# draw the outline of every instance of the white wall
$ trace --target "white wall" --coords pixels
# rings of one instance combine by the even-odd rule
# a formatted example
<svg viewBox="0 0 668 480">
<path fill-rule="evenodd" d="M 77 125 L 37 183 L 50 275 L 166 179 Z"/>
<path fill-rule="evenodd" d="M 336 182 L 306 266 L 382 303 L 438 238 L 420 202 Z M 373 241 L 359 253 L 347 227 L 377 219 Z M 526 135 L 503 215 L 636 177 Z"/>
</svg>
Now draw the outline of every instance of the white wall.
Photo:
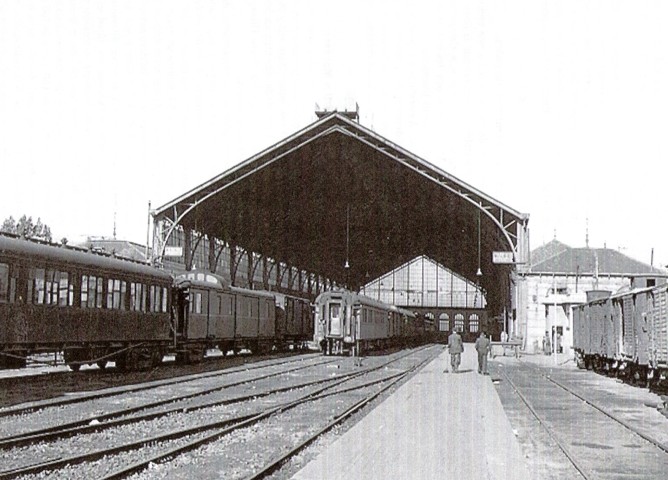
<svg viewBox="0 0 668 480">
<path fill-rule="evenodd" d="M 555 275 L 549 274 L 528 273 L 521 276 L 517 285 L 518 291 L 518 302 L 517 309 L 519 334 L 525 332 L 526 338 L 524 344 L 526 353 L 538 353 L 542 348 L 542 341 L 545 331 L 550 331 L 553 324 L 563 327 L 562 345 L 565 353 L 572 353 L 571 347 L 573 340 L 571 307 L 586 302 L 586 291 L 593 290 L 608 290 L 614 293 L 622 287 L 630 285 L 630 278 L 620 275 L 600 275 L 597 280 L 592 276 L 580 276 L 560 274 Z M 556 287 L 557 295 L 552 293 Z M 555 311 L 555 301 L 557 306 Z"/>
</svg>

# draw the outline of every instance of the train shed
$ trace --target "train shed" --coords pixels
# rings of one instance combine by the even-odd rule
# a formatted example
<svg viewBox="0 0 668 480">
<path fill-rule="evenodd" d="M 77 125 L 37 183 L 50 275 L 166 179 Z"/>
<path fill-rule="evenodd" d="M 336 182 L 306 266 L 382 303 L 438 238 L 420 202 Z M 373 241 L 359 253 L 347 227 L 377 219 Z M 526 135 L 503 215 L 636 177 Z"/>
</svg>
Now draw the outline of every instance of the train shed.
<svg viewBox="0 0 668 480">
<path fill-rule="evenodd" d="M 153 242 L 154 260 L 169 268 L 178 264 L 187 270 L 197 267 L 229 275 L 233 285 L 246 278 L 246 285 L 302 291 L 314 294 L 333 286 L 346 286 L 355 289 L 416 257 L 425 256 L 479 285 L 485 292 L 490 315 L 511 315 L 514 304 L 514 281 L 516 269 L 528 259 L 528 214 L 521 213 L 457 178 L 360 124 L 356 112 L 317 112 L 317 121 L 152 211 L 154 230 Z"/>
</svg>

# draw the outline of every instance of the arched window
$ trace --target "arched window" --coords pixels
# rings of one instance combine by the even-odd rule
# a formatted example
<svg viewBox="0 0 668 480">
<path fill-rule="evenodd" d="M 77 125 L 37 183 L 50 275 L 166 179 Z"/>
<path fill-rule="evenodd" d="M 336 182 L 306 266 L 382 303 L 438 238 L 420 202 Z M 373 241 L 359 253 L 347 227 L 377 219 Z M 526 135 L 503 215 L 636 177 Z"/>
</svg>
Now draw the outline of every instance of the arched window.
<svg viewBox="0 0 668 480">
<path fill-rule="evenodd" d="M 464 330 L 464 318 L 463 314 L 459 313 L 455 315 L 454 320 L 454 329 L 459 332 L 463 332 Z"/>
<path fill-rule="evenodd" d="M 476 313 L 470 315 L 469 320 L 469 330 L 471 333 L 475 333 L 479 331 L 479 318 L 478 314 L 474 314 Z"/>
<path fill-rule="evenodd" d="M 448 331 L 450 330 L 450 326 L 449 315 L 446 313 L 441 313 L 439 316 L 439 331 Z"/>
</svg>

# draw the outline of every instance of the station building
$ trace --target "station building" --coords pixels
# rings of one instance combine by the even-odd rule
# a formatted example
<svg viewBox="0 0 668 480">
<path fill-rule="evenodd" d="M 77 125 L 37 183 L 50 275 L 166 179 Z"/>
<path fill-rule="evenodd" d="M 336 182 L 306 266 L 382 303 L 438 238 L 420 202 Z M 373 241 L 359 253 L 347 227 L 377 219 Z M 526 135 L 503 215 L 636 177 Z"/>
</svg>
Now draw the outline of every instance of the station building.
<svg viewBox="0 0 668 480">
<path fill-rule="evenodd" d="M 614 249 L 593 247 L 573 248 L 555 239 L 548 243 L 532 251 L 528 268 L 518 274 L 517 280 L 518 302 L 517 311 L 520 326 L 519 331 L 525 333 L 523 349 L 529 353 L 537 353 L 543 351 L 543 340 L 547 333 L 553 350 L 556 346 L 559 353 L 570 353 L 573 342 L 572 321 L 572 308 L 587 301 L 587 292 L 594 290 L 613 293 L 625 288 L 652 286 L 665 283 L 668 275 L 664 270 L 636 260 Z"/>
</svg>

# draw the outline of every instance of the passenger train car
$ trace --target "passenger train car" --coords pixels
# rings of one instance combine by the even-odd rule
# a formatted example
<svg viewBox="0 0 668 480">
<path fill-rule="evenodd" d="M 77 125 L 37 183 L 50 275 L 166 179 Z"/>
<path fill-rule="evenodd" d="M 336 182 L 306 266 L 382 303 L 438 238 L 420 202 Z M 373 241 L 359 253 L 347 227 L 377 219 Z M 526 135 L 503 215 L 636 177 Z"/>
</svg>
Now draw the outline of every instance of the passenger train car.
<svg viewBox="0 0 668 480">
<path fill-rule="evenodd" d="M 588 302 L 574 308 L 573 315 L 574 337 L 574 348 L 578 365 L 582 368 L 593 369 L 625 377 L 642 385 L 665 383 L 668 376 L 668 285 L 664 285 L 630 289 L 626 288 L 616 293 L 597 291 L 589 293 Z"/>
<path fill-rule="evenodd" d="M 175 316 L 176 345 L 181 347 L 177 353 L 187 361 L 190 357 L 200 358 L 204 349 L 216 347 L 225 353 L 231 351 L 237 353 L 243 349 L 259 352 L 266 352 L 274 348 L 282 350 L 303 348 L 313 337 L 314 324 L 309 300 L 276 292 L 252 290 L 232 286 L 221 276 L 206 272 L 188 272 L 176 277 L 174 294 L 177 312 Z"/>
<path fill-rule="evenodd" d="M 176 278 L 164 271 L 139 263 L 71 248 L 0 234 L 0 367 L 25 367 L 27 356 L 39 352 L 63 352 L 65 362 L 75 371 L 83 364 L 97 363 L 103 369 L 110 360 L 123 369 L 147 368 L 160 362 L 165 353 L 175 353 L 178 361 L 191 362 L 200 360 L 207 348 L 218 347 L 224 352 L 246 349 L 256 352 L 302 346 L 313 337 L 313 323 L 309 300 L 271 292 L 248 290 L 231 286 L 217 275 L 192 271 Z"/>
<path fill-rule="evenodd" d="M 419 322 L 415 314 L 407 310 L 380 302 L 350 291 L 341 290 L 323 292 L 316 298 L 315 307 L 318 326 L 317 339 L 326 355 L 350 353 L 358 355 L 367 350 L 420 342 L 424 335 L 424 322 Z"/>
</svg>

